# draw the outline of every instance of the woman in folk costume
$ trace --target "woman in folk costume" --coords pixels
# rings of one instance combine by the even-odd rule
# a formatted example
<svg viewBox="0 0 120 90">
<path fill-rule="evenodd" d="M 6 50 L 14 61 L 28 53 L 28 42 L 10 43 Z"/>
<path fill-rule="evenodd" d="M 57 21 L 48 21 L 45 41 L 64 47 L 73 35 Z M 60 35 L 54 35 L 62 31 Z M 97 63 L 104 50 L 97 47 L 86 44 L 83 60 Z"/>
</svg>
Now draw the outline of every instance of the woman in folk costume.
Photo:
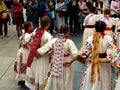
<svg viewBox="0 0 120 90">
<path fill-rule="evenodd" d="M 106 7 L 105 9 L 104 7 L 103 14 L 103 18 L 101 20 L 105 22 L 107 26 L 106 25 L 105 34 L 108 35 L 110 35 L 113 39 L 113 35 L 112 26 L 115 25 L 116 25 L 119 19 L 117 18 L 111 18 L 110 15 L 110 8 Z"/>
<path fill-rule="evenodd" d="M 24 28 L 26 29 L 22 30 L 22 34 L 20 38 L 20 47 L 17 53 L 17 56 L 14 67 L 14 70 L 16 74 L 15 78 L 16 80 L 20 80 L 18 83 L 18 85 L 24 85 L 25 80 L 24 82 L 25 78 L 26 69 L 27 57 L 28 57 L 30 44 L 29 44 L 31 36 L 31 33 L 34 27 L 32 23 L 33 22 L 28 22 L 28 21 L 24 23 Z"/>
<path fill-rule="evenodd" d="M 90 12 L 86 17 L 83 23 L 83 26 L 85 26 L 85 29 L 83 35 L 83 45 L 84 45 L 88 37 L 92 35 L 94 33 L 95 29 L 95 25 L 96 21 L 102 20 L 101 19 L 101 15 L 97 15 L 95 14 L 96 12 L 96 7 L 92 7 L 92 5 L 89 10 L 90 10 Z"/>
<path fill-rule="evenodd" d="M 26 86 L 31 89 L 33 88 L 35 89 L 36 87 L 36 90 L 41 90 L 41 85 L 42 85 L 48 69 L 49 65 L 49 55 L 47 53 L 43 55 L 43 56 L 39 58 L 35 58 L 35 54 L 37 49 L 42 46 L 43 46 L 49 41 L 52 39 L 52 36 L 49 32 L 48 34 L 48 29 L 50 25 L 50 18 L 48 16 L 44 16 L 41 20 L 41 27 L 36 30 L 36 33 L 33 40 L 30 51 L 27 62 L 27 69 L 26 73 L 27 79 L 26 84 L 27 82 Z"/>
<path fill-rule="evenodd" d="M 96 32 L 91 36 L 87 39 L 86 43 L 81 49 L 78 54 L 77 56 L 70 60 L 72 61 L 68 62 L 64 62 L 64 64 L 69 66 L 72 62 L 81 57 L 86 57 L 86 60 L 85 67 L 82 79 L 82 82 L 80 86 L 80 90 L 110 90 L 112 89 L 111 80 L 112 75 L 110 74 L 112 74 L 111 69 L 111 64 L 109 63 L 98 63 L 100 62 L 99 59 L 103 59 L 107 57 L 108 53 L 107 55 L 107 51 L 108 49 L 112 49 L 116 46 L 114 44 L 113 46 L 113 41 L 111 37 L 107 35 L 104 34 L 104 29 L 105 31 L 106 26 L 105 22 L 101 21 L 97 21 L 99 22 L 96 22 L 95 26 Z"/>
<path fill-rule="evenodd" d="M 110 62 L 114 68 L 115 70 L 115 76 L 114 81 L 115 81 L 114 85 L 115 83 L 114 88 L 113 90 L 120 90 L 120 48 L 118 48 L 114 46 L 114 48 L 112 48 L 108 49 L 107 53 L 108 51 L 108 55 L 106 59 L 105 57 L 104 60 L 99 61 L 102 63 L 106 63 Z"/>
<path fill-rule="evenodd" d="M 109 54 L 106 60 L 106 62 L 110 62 L 114 68 L 115 70 L 115 76 L 114 81 L 115 79 L 115 83 L 114 87 L 115 85 L 114 90 L 120 90 L 120 48 L 111 48 L 113 49 L 109 49 Z"/>
<path fill-rule="evenodd" d="M 53 39 L 44 46 L 38 49 L 37 56 L 41 55 L 41 56 L 43 55 L 50 50 L 54 51 L 53 52 L 52 60 L 51 63 L 50 67 L 48 71 L 48 74 L 43 84 L 43 90 L 73 90 L 73 66 L 68 67 L 64 67 L 63 64 L 64 61 L 66 61 L 70 60 L 70 54 L 72 53 L 74 56 L 78 51 L 75 45 L 72 40 L 68 39 L 69 31 L 70 31 L 68 26 L 66 25 L 62 25 L 60 28 L 60 32 L 57 37 Z"/>
</svg>

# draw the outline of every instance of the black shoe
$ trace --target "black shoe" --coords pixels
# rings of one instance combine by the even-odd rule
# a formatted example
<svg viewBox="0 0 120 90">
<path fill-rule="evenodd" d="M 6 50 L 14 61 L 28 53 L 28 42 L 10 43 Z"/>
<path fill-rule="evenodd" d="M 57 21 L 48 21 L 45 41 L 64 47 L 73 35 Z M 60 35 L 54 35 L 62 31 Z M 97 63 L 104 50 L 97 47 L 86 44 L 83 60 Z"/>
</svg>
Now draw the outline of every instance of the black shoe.
<svg viewBox="0 0 120 90">
<path fill-rule="evenodd" d="M 20 37 L 20 34 L 18 32 L 18 37 Z"/>
<path fill-rule="evenodd" d="M 20 80 L 19 82 L 18 80 L 18 85 L 24 87 L 25 85 L 25 81 L 24 80 Z"/>
</svg>

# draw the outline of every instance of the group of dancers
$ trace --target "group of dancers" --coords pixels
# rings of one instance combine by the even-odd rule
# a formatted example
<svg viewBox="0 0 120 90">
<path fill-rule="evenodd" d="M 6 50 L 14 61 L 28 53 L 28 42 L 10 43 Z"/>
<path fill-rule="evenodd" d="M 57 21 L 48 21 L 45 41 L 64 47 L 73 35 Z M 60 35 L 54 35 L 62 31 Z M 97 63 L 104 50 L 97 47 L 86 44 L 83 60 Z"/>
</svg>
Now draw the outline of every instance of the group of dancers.
<svg viewBox="0 0 120 90">
<path fill-rule="evenodd" d="M 34 25 L 33 27 L 33 23 L 28 21 L 24 23 L 24 29 L 22 30 L 22 34 L 20 38 L 20 46 L 18 50 L 17 57 L 14 66 L 14 70 L 16 74 L 15 80 L 19 80 L 18 83 L 20 85 L 26 85 L 29 89 L 34 90 L 74 90 L 73 87 L 73 68 L 72 63 L 76 60 L 78 60 L 85 65 L 82 77 L 82 81 L 80 85 L 80 90 L 113 90 L 111 89 L 119 90 L 120 86 L 120 77 L 119 73 L 120 63 L 120 22 L 119 18 L 114 18 L 110 17 L 110 9 L 106 7 L 103 11 L 103 14 L 96 15 L 96 8 L 91 6 L 90 11 L 90 12 L 86 17 L 83 24 L 85 28 L 83 35 L 83 40 L 81 50 L 78 50 L 75 45 L 73 41 L 69 38 L 70 29 L 68 25 L 61 25 L 61 26 L 58 31 L 57 37 L 53 38 L 53 37 L 49 32 L 50 22 L 50 18 L 46 16 L 43 16 L 40 23 L 40 27 L 35 29 L 33 32 Z M 112 80 L 112 70 L 111 66 L 113 66 L 116 74 L 116 79 L 117 79 L 114 86 L 111 80 Z M 116 25 L 115 32 L 112 31 L 112 26 Z M 70 56 L 71 53 L 74 57 L 72 59 Z"/>
</svg>

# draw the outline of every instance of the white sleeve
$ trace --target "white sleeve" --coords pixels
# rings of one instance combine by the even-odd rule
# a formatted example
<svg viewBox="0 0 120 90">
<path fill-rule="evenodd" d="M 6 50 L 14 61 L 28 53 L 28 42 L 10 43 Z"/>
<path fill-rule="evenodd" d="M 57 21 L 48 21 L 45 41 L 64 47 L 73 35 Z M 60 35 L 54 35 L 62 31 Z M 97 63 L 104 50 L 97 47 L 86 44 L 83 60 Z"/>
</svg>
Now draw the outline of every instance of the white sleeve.
<svg viewBox="0 0 120 90">
<path fill-rule="evenodd" d="M 115 53 L 117 48 L 113 42 L 109 42 L 108 45 L 107 52 L 106 50 L 108 60 L 110 60 L 109 56 L 114 52 Z"/>
<path fill-rule="evenodd" d="M 35 28 L 32 33 L 32 35 L 33 37 L 36 33 L 37 28 Z"/>
<path fill-rule="evenodd" d="M 86 23 L 87 16 L 86 16 L 83 22 L 83 26 L 85 26 L 85 21 Z"/>
<path fill-rule="evenodd" d="M 113 40 L 110 36 L 106 36 L 108 37 L 108 47 L 106 52 L 108 56 L 110 53 L 111 49 L 114 49 L 115 45 L 114 46 Z"/>
<path fill-rule="evenodd" d="M 40 55 L 44 55 L 46 53 L 50 50 L 52 49 L 52 44 L 53 46 L 52 42 L 53 44 L 53 40 L 49 41 L 47 42 L 49 43 L 47 43 L 43 46 L 36 51 L 38 51 Z"/>
<path fill-rule="evenodd" d="M 28 42 L 30 41 L 31 35 L 31 34 L 26 33 L 25 36 L 25 41 Z"/>
<path fill-rule="evenodd" d="M 98 21 L 102 20 L 103 16 L 102 14 L 97 14 L 99 15 L 95 15 L 95 20 Z"/>
<path fill-rule="evenodd" d="M 119 19 L 120 18 L 110 18 L 110 21 L 112 25 L 116 25 L 118 23 Z"/>
<path fill-rule="evenodd" d="M 45 32 L 44 36 L 45 34 L 44 39 L 44 43 L 46 43 L 54 38 L 53 37 L 50 33 L 49 33 L 45 31 Z"/>
<path fill-rule="evenodd" d="M 72 40 L 69 40 L 69 44 L 70 52 L 74 55 L 78 53 L 78 48 L 77 50 L 76 46 Z"/>
<path fill-rule="evenodd" d="M 45 40 L 49 41 L 53 39 L 53 36 L 52 35 L 48 33 L 46 37 L 45 36 Z"/>
<path fill-rule="evenodd" d="M 115 29 L 114 35 L 115 37 L 115 41 L 117 38 L 117 34 L 118 26 L 116 24 Z"/>
<path fill-rule="evenodd" d="M 112 37 L 108 35 L 107 38 L 108 36 L 108 40 L 109 44 L 111 42 L 113 42 L 113 41 Z"/>
</svg>

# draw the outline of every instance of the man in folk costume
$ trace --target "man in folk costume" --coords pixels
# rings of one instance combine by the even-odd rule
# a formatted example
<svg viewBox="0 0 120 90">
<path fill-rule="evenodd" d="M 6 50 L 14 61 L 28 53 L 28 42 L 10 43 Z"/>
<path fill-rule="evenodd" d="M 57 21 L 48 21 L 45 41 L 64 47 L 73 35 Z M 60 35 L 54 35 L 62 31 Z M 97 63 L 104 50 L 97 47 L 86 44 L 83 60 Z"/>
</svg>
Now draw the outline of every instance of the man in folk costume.
<svg viewBox="0 0 120 90">
<path fill-rule="evenodd" d="M 111 81 L 112 75 L 111 68 L 111 64 L 109 63 L 100 63 L 98 62 L 104 61 L 109 54 L 108 50 L 110 49 L 114 49 L 115 47 L 114 43 L 113 45 L 113 41 L 112 39 L 109 35 L 105 35 L 104 32 L 104 31 L 106 27 L 106 26 L 105 22 L 101 21 L 97 21 L 95 25 L 95 28 L 96 32 L 91 36 L 87 39 L 86 43 L 81 49 L 78 54 L 74 58 L 69 61 L 71 62 L 64 62 L 64 65 L 68 66 L 71 65 L 72 62 L 80 58 L 80 57 L 84 57 L 85 58 L 86 56 L 86 60 L 84 72 L 82 78 L 82 82 L 80 86 L 80 90 L 111 90 L 112 88 Z"/>
<path fill-rule="evenodd" d="M 30 51 L 27 62 L 27 66 L 26 77 L 27 75 L 26 82 L 26 86 L 31 89 L 41 90 L 41 85 L 43 82 L 47 72 L 49 64 L 49 55 L 45 54 L 43 57 L 39 58 L 35 58 L 35 55 L 38 48 L 44 45 L 49 41 L 53 38 L 52 37 L 50 33 L 48 33 L 48 29 L 50 25 L 50 18 L 48 16 L 44 16 L 41 20 L 41 27 L 36 30 L 36 33 L 34 37 L 33 36 L 33 40 Z"/>
<path fill-rule="evenodd" d="M 105 22 L 107 26 L 106 25 L 105 34 L 108 35 L 109 35 L 113 38 L 114 33 L 113 35 L 113 33 L 112 26 L 117 24 L 117 23 L 119 19 L 120 18 L 114 18 L 110 17 L 110 8 L 107 7 L 103 9 L 103 13 L 102 18 L 101 20 Z"/>
<path fill-rule="evenodd" d="M 83 44 L 81 45 L 84 45 L 88 37 L 92 35 L 94 33 L 95 29 L 95 25 L 96 21 L 102 20 L 101 19 L 101 15 L 97 15 L 95 14 L 96 12 L 96 7 L 91 7 L 89 8 L 90 12 L 86 17 L 84 21 L 83 26 L 85 26 L 85 29 L 83 35 Z"/>
</svg>

